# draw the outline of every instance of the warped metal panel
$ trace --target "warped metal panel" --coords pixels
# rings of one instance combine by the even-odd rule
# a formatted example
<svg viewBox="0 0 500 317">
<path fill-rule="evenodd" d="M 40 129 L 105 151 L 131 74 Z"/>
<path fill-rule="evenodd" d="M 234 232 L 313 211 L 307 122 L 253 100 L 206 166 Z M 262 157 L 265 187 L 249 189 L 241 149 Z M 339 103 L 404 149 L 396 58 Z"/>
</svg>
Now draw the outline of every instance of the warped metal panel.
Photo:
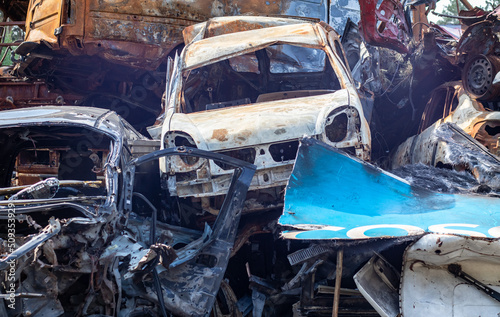
<svg viewBox="0 0 500 317">
<path fill-rule="evenodd" d="M 313 139 L 302 139 L 293 172 L 287 186 L 284 211 L 279 220 L 280 225 L 294 228 L 283 233 L 284 238 L 297 239 L 359 239 L 418 235 L 428 232 L 450 233 L 483 237 L 499 237 L 499 227 L 494 226 L 500 221 L 500 199 L 483 196 L 438 193 L 417 187 L 394 175 L 363 161 L 357 159 Z"/>
<path fill-rule="evenodd" d="M 27 14 L 26 23 L 26 38 L 30 38 L 31 41 L 43 40 L 50 43 L 57 43 L 57 34 L 55 34 L 55 30 L 61 26 L 63 7 L 63 0 L 49 0 L 43 1 L 31 0 Z"/>
</svg>

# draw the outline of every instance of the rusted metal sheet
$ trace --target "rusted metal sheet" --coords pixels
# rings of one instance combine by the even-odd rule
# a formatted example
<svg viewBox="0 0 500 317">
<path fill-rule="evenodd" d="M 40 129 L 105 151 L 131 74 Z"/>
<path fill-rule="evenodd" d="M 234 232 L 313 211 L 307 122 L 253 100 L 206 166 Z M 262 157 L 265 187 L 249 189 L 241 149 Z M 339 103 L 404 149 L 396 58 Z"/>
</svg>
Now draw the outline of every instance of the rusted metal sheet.
<svg viewBox="0 0 500 317">
<path fill-rule="evenodd" d="M 304 23 L 306 21 L 315 22 L 319 22 L 319 20 L 311 19 L 290 18 L 268 17 L 261 17 L 259 18 L 242 16 L 237 19 L 233 17 L 222 17 L 217 19 L 213 19 L 208 22 L 196 24 L 185 28 L 183 31 L 184 44 L 188 44 L 194 41 L 196 36 L 202 31 L 204 32 L 203 37 L 208 38 L 228 34 L 271 27 L 298 24 Z"/>
<path fill-rule="evenodd" d="M 293 19 L 291 24 L 287 25 L 228 34 L 217 37 L 210 37 L 203 40 L 190 43 L 189 48 L 185 53 L 184 62 L 186 70 L 201 67 L 209 63 L 214 63 L 227 58 L 233 55 L 240 55 L 253 52 L 261 47 L 265 47 L 277 42 L 291 43 L 318 48 L 324 45 L 323 40 L 315 35 L 316 29 L 313 24 L 305 23 L 297 24 Z M 242 49 L 242 36 L 244 36 L 246 42 L 248 42 L 248 48 Z M 219 46 L 223 40 L 223 46 L 219 49 L 214 49 L 218 42 Z"/>
<path fill-rule="evenodd" d="M 84 98 L 75 94 L 65 93 L 58 94 L 54 92 L 50 92 L 45 82 L 39 81 L 31 82 L 16 78 L 3 76 L 4 77 L 0 77 L 0 109 L 4 110 L 16 108 L 54 104 L 66 104 L 71 105 Z"/>
<path fill-rule="evenodd" d="M 30 4 L 28 8 L 28 12 L 26 18 L 26 39 L 35 42 L 39 42 L 43 40 L 44 42 L 52 44 L 57 44 L 58 40 L 56 36 L 56 30 L 62 25 L 63 6 L 64 0 L 54 0 L 44 1 L 30 0 Z"/>
<path fill-rule="evenodd" d="M 118 1 L 101 1 L 93 0 L 85 2 L 72 0 L 64 4 L 62 0 L 49 0 L 41 2 L 31 1 L 26 25 L 27 31 L 25 42 L 48 43 L 53 50 L 67 50 L 73 55 L 95 55 L 119 64 L 152 70 L 158 66 L 171 50 L 182 43 L 182 29 L 194 23 L 204 21 L 212 17 L 247 14 L 276 15 L 282 14 L 322 18 L 326 18 L 326 3 L 322 1 L 315 2 L 303 1 L 236 1 L 229 3 L 208 0 L 200 1 L 180 1 L 146 2 L 134 0 Z"/>
<path fill-rule="evenodd" d="M 483 120 L 478 120 L 474 125 L 470 132 L 469 132 L 471 136 L 484 146 L 493 154 L 500 157 L 500 119 L 495 120 L 491 120 L 487 118 Z"/>
</svg>

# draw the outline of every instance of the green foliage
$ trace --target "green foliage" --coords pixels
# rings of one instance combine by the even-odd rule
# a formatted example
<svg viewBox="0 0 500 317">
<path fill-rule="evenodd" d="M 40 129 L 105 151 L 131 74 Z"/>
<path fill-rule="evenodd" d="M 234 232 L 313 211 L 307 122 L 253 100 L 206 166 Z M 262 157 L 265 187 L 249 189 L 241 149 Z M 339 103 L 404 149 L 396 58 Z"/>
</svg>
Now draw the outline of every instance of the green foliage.
<svg viewBox="0 0 500 317">
<path fill-rule="evenodd" d="M 461 10 L 466 9 L 464 5 L 459 1 L 451 0 L 440 0 L 449 2 L 445 5 L 443 12 L 437 12 L 449 15 L 458 15 L 457 5 L 457 1 L 460 9 Z M 446 17 L 440 17 L 440 18 L 437 22 L 437 24 L 443 25 L 454 24 L 459 24 L 459 23 L 458 19 Z"/>
<path fill-rule="evenodd" d="M 7 51 L 7 55 L 3 62 L 1 66 L 5 66 L 12 65 L 12 62 L 10 56 L 11 49 L 8 47 L 2 47 L 0 55 L 0 61 L 1 59 Z M 4 43 L 8 43 L 12 42 L 12 36 L 11 38 L 12 33 L 11 31 L 12 27 L 6 27 L 5 34 L 4 38 L 2 42 Z M 4 32 L 0 26 L 0 32 Z"/>
<path fill-rule="evenodd" d="M 450 15 L 458 15 L 459 10 L 467 10 L 460 0 L 441 0 L 442 3 L 445 3 L 445 6 L 443 12 L 435 12 Z M 498 1 L 489 0 L 485 0 L 483 5 L 478 6 L 471 3 L 474 6 L 476 6 L 486 11 L 490 11 L 500 4 Z M 441 17 L 436 23 L 442 25 L 451 24 L 459 24 L 459 20 L 455 18 Z M 458 9 L 457 7 L 458 4 Z"/>
<path fill-rule="evenodd" d="M 17 41 L 22 41 L 24 37 L 24 33 L 20 27 L 16 26 L 9 27 L 0 27 L 0 43 L 11 43 Z M 0 66 L 7 66 L 12 65 L 11 56 L 11 51 L 15 50 L 16 46 L 12 46 L 10 47 L 2 47 L 0 50 L 0 60 L 6 55 L 3 62 Z M 4 13 L 0 10 L 0 21 L 4 21 Z"/>
</svg>

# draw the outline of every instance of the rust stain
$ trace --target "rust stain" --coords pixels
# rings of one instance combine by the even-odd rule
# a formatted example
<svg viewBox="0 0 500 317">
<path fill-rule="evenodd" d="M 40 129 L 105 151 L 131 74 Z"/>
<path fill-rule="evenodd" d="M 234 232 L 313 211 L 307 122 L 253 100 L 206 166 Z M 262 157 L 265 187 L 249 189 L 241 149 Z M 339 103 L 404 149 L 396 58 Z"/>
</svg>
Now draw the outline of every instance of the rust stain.
<svg viewBox="0 0 500 317">
<path fill-rule="evenodd" d="M 499 142 L 500 134 L 500 121 L 484 121 L 476 124 L 470 131 L 465 131 L 469 134 L 489 150 L 494 155 L 500 156 L 500 140 Z"/>
<path fill-rule="evenodd" d="M 286 129 L 285 128 L 281 128 L 276 130 L 273 132 L 277 135 L 280 135 L 286 133 Z"/>
<path fill-rule="evenodd" d="M 2 84 L 0 87 L 0 110 L 14 109 L 16 108 L 55 104 L 68 104 L 70 105 L 84 98 L 83 97 L 75 94 L 58 94 L 54 92 L 50 92 L 45 82 L 41 81 L 28 82 L 26 81 L 20 81 L 15 78 L 4 76 Z"/>
<path fill-rule="evenodd" d="M 211 37 L 218 36 L 225 34 L 240 32 L 244 31 L 264 28 L 264 25 L 257 23 L 250 23 L 245 21 L 235 20 L 234 21 L 224 22 L 213 22 L 207 30 L 207 37 Z"/>
<path fill-rule="evenodd" d="M 243 130 L 243 131 L 236 135 L 235 137 L 237 141 L 245 142 L 247 139 L 252 133 L 250 130 Z"/>
<path fill-rule="evenodd" d="M 228 130 L 226 129 L 215 129 L 213 132 L 212 137 L 210 138 L 214 139 L 219 140 L 217 141 L 223 142 L 228 140 Z"/>
</svg>

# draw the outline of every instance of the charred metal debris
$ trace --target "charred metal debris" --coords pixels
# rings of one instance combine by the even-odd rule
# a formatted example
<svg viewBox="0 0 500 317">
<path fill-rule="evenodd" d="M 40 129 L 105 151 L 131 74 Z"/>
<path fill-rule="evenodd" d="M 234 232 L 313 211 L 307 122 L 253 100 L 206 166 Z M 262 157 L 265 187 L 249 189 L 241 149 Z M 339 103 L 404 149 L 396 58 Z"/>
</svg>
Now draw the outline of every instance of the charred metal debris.
<svg viewBox="0 0 500 317">
<path fill-rule="evenodd" d="M 499 255 L 500 165 L 500 8 L 487 13 L 461 0 L 468 9 L 455 17 L 460 25 L 438 25 L 427 22 L 427 14 L 435 14 L 435 1 L 368 0 L 364 1 L 134 1 L 22 1 L 10 0 L 1 3 L 0 110 L 0 316 L 83 316 L 102 317 L 151 316 L 447 316 L 496 315 L 500 309 Z"/>
</svg>

